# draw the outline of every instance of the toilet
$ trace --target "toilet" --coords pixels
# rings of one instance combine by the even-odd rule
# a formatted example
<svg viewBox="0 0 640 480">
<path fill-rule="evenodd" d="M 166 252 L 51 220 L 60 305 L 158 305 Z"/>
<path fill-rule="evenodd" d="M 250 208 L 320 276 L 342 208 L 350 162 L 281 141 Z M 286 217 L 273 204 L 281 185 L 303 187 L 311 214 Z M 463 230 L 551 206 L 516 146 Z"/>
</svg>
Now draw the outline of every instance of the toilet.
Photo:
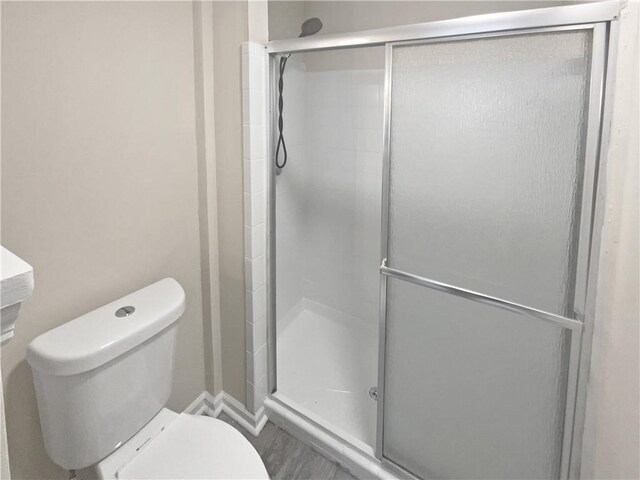
<svg viewBox="0 0 640 480">
<path fill-rule="evenodd" d="M 40 418 L 46 451 L 53 461 L 64 469 L 75 470 L 77 479 L 269 479 L 268 474 L 260 457 L 249 441 L 235 428 L 215 418 L 173 412 L 165 407 L 171 392 L 177 323 L 185 308 L 185 292 L 175 279 L 166 278 L 56 328 L 34 339 L 27 349 L 27 360 L 32 368 Z"/>
</svg>

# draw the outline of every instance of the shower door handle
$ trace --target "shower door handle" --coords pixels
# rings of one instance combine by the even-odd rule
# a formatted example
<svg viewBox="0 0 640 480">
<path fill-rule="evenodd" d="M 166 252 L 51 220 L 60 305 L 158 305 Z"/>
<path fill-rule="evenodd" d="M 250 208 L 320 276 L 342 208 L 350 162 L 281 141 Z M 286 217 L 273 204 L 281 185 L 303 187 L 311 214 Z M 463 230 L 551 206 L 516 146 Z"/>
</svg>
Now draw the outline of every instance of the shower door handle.
<svg viewBox="0 0 640 480">
<path fill-rule="evenodd" d="M 382 261 L 379 272 L 383 275 L 401 280 L 431 289 L 437 291 L 450 294 L 459 297 L 519 314 L 540 319 L 573 330 L 583 330 L 583 324 L 581 321 L 523 305 L 500 298 L 466 289 L 455 286 L 393 268 L 387 266 L 387 258 Z"/>
</svg>

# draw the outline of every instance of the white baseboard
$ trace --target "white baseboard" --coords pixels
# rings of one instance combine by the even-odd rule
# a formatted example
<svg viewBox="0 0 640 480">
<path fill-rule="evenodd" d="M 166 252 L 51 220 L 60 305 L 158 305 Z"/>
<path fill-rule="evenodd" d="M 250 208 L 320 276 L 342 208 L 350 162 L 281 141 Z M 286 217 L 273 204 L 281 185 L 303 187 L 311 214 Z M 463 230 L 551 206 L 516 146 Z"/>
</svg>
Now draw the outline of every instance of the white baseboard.
<svg viewBox="0 0 640 480">
<path fill-rule="evenodd" d="M 212 409 L 214 404 L 214 397 L 212 397 L 210 393 L 205 391 L 198 396 L 191 404 L 184 409 L 184 413 L 195 415 L 203 415 L 205 414 L 210 415 Z"/>
<path fill-rule="evenodd" d="M 233 419 L 254 436 L 258 436 L 268 420 L 263 406 L 254 414 L 250 413 L 243 404 L 225 392 L 221 392 L 214 397 L 209 392 L 205 391 L 196 398 L 183 412 L 195 415 L 206 415 L 214 417 L 218 417 L 222 411 Z"/>
<path fill-rule="evenodd" d="M 268 419 L 264 407 L 262 407 L 254 414 L 247 410 L 245 406 L 237 400 L 224 392 L 221 392 L 222 398 L 222 411 L 228 415 L 255 436 L 258 436 Z"/>
</svg>

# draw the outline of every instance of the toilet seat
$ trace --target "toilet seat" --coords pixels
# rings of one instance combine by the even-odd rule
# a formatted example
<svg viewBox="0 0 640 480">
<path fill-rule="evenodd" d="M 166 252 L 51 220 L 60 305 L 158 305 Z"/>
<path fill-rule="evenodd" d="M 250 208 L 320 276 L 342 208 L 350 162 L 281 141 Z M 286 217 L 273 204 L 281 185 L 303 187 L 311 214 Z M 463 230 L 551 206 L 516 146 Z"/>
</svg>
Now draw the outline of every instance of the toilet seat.
<svg viewBox="0 0 640 480">
<path fill-rule="evenodd" d="M 236 429 L 222 421 L 210 417 L 181 414 L 167 426 L 165 430 L 145 446 L 132 460 L 118 471 L 117 478 L 122 479 L 260 479 L 268 480 L 269 476 L 260 457 L 249 441 Z"/>
</svg>

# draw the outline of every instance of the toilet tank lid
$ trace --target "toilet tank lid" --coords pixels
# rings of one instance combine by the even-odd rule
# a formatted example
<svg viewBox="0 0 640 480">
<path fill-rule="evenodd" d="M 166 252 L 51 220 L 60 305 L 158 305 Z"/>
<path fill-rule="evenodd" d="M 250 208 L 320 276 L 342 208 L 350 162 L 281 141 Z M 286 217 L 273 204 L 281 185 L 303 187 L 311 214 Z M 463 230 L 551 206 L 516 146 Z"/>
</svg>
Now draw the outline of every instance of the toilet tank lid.
<svg viewBox="0 0 640 480">
<path fill-rule="evenodd" d="M 41 373 L 64 376 L 77 374 L 94 369 L 131 350 L 177 321 L 185 310 L 185 292 L 179 283 L 173 278 L 165 278 L 49 331 L 34 339 L 28 346 L 26 358 L 31 367 Z"/>
</svg>

